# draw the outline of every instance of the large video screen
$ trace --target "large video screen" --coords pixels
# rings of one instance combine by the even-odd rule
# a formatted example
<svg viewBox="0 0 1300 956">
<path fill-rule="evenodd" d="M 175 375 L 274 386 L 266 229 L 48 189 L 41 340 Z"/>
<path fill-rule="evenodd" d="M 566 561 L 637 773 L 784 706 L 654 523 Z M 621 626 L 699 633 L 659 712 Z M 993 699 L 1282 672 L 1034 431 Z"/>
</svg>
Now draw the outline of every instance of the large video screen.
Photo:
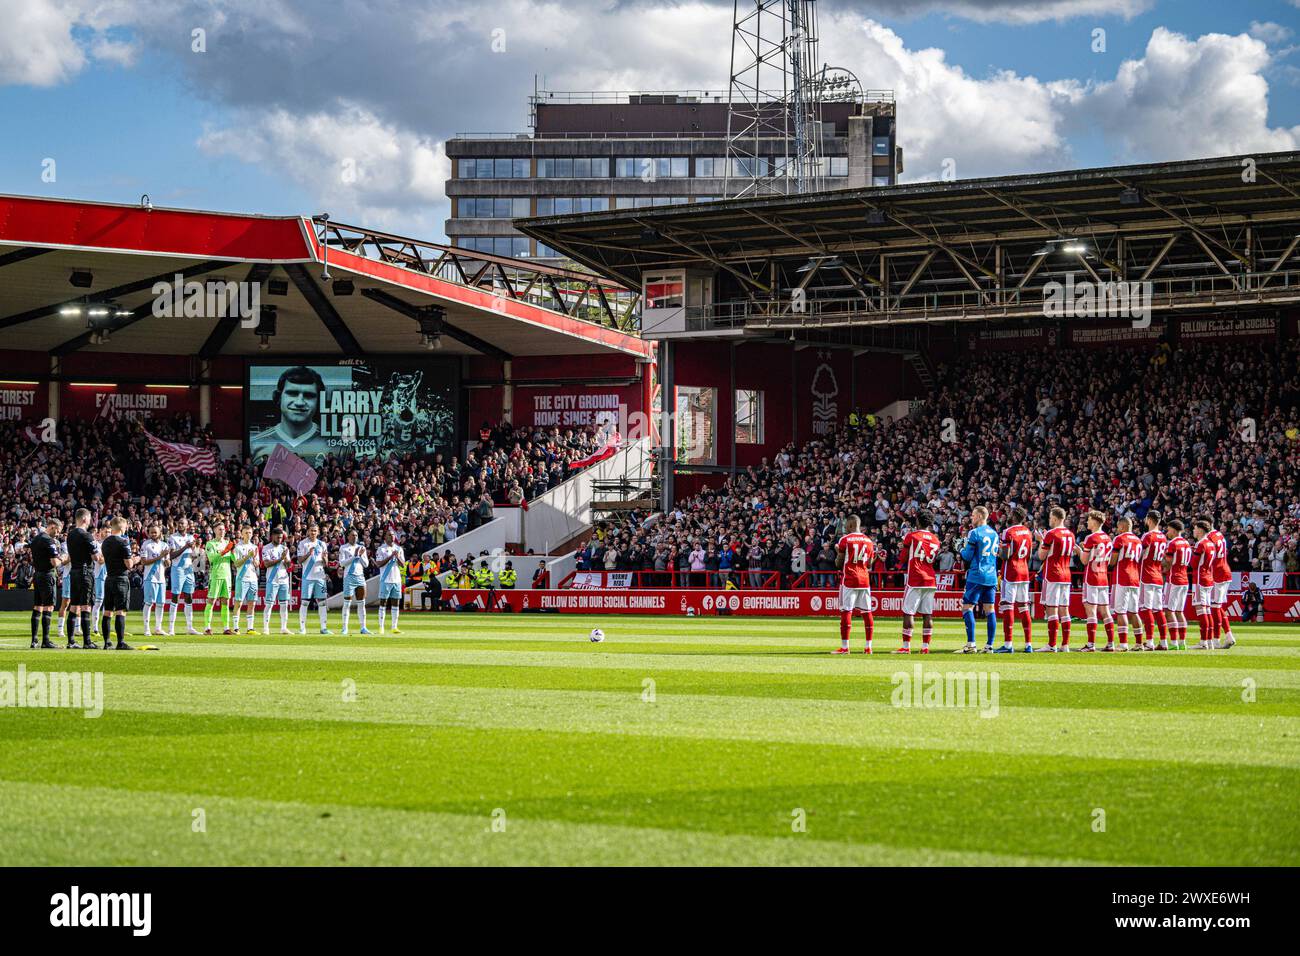
<svg viewBox="0 0 1300 956">
<path fill-rule="evenodd" d="M 247 370 L 245 418 L 248 450 L 255 460 L 263 460 L 280 444 L 316 467 L 329 455 L 365 458 L 412 454 L 423 456 L 452 452 L 457 433 L 458 365 L 454 359 L 395 357 L 381 358 L 251 362 Z"/>
</svg>

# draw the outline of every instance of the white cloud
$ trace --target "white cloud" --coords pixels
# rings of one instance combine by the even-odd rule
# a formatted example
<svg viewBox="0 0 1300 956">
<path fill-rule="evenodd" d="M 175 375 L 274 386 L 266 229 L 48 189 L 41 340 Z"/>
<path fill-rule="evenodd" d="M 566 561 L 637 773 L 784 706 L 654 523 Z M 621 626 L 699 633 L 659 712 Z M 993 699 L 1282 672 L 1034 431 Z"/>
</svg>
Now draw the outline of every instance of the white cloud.
<svg viewBox="0 0 1300 956">
<path fill-rule="evenodd" d="M 127 67 L 135 61 L 135 44 L 107 35 L 111 28 L 131 22 L 132 16 L 120 0 L 97 3 L 93 0 L 0 0 L 0 85 L 53 86 L 72 80 L 92 59 Z"/>
<path fill-rule="evenodd" d="M 998 22 L 1016 25 L 1024 25 L 1048 21 L 1061 21 L 1083 17 L 1119 16 L 1127 20 L 1144 13 L 1155 5 L 1155 0 L 860 0 L 865 12 L 881 15 L 908 16 L 935 13 L 981 22 Z"/>
<path fill-rule="evenodd" d="M 1249 28 L 1250 35 L 1270 45 L 1284 42 L 1294 34 L 1291 29 L 1271 21 L 1252 21 Z"/>
<path fill-rule="evenodd" d="M 1123 62 L 1114 80 L 1099 84 L 1071 102 L 1071 118 L 1083 136 L 1092 130 L 1114 143 L 1115 161 L 1152 161 L 1292 149 L 1300 145 L 1300 126 L 1288 129 L 1268 125 L 1268 85 L 1263 73 L 1273 62 L 1263 41 L 1244 35 L 1207 34 L 1193 40 L 1164 28 L 1154 30 L 1142 58 Z"/>
<path fill-rule="evenodd" d="M 438 233 L 448 210 L 442 187 L 451 170 L 442 144 L 385 122 L 357 104 L 341 103 L 336 111 L 302 115 L 279 110 L 264 114 L 241 113 L 236 123 L 204 133 L 198 146 L 209 155 L 225 155 L 279 171 L 307 189 L 337 220 L 356 219 L 369 226 L 426 237 Z"/>
</svg>

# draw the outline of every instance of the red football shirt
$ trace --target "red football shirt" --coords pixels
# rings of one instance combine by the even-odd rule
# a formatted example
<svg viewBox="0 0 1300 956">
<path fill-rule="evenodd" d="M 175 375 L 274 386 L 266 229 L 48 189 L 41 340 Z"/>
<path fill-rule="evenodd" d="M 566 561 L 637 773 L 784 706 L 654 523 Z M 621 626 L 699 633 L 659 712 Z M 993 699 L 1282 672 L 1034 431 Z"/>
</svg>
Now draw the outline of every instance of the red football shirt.
<svg viewBox="0 0 1300 956">
<path fill-rule="evenodd" d="M 1141 546 L 1140 580 L 1143 585 L 1160 585 L 1164 584 L 1163 569 L 1163 562 L 1168 546 L 1168 542 L 1164 533 L 1158 530 L 1146 531 L 1140 540 Z"/>
<path fill-rule="evenodd" d="M 1085 565 L 1084 584 L 1096 587 L 1108 587 L 1108 564 L 1113 545 L 1110 536 L 1101 530 L 1089 534 L 1081 546 L 1088 559 Z"/>
<path fill-rule="evenodd" d="M 1140 582 L 1140 562 L 1142 546 L 1140 538 L 1131 532 L 1123 532 L 1115 537 L 1113 550 L 1118 557 L 1116 568 L 1116 585 L 1136 587 Z"/>
<path fill-rule="evenodd" d="M 1070 579 L 1070 563 L 1075 547 L 1075 536 L 1071 531 L 1062 526 L 1050 530 L 1044 535 L 1043 545 L 1048 551 L 1045 569 L 1045 581 L 1052 583 L 1068 583 Z"/>
<path fill-rule="evenodd" d="M 918 530 L 908 533 L 903 542 L 903 552 L 907 560 L 907 571 L 906 584 L 910 587 L 936 587 L 936 574 L 934 566 L 934 560 L 941 546 L 939 539 L 933 532 L 925 530 Z"/>
<path fill-rule="evenodd" d="M 1216 546 L 1208 533 L 1195 546 L 1193 552 L 1193 570 L 1197 586 L 1208 587 L 1214 585 L 1214 563 L 1216 555 Z"/>
<path fill-rule="evenodd" d="M 870 587 L 870 570 L 875 552 L 874 542 L 862 532 L 855 532 L 841 536 L 835 548 L 845 556 L 842 568 L 842 586 L 851 589 L 865 589 Z"/>
<path fill-rule="evenodd" d="M 1022 524 L 1006 528 L 1002 534 L 1002 544 L 1007 547 L 1008 551 L 1003 570 L 1004 581 L 1015 583 L 1030 581 L 1028 559 L 1032 549 L 1033 537 L 1032 532 Z"/>
<path fill-rule="evenodd" d="M 1178 586 L 1184 586 L 1188 584 L 1188 569 L 1192 554 L 1192 546 L 1184 537 L 1178 536 L 1168 542 L 1167 554 L 1171 563 L 1169 571 L 1169 583 Z"/>
<path fill-rule="evenodd" d="M 1214 548 L 1212 564 L 1213 582 L 1218 583 L 1231 582 L 1232 574 L 1228 559 L 1228 550 L 1225 536 L 1219 530 L 1212 530 L 1205 536 L 1212 541 Z"/>
</svg>

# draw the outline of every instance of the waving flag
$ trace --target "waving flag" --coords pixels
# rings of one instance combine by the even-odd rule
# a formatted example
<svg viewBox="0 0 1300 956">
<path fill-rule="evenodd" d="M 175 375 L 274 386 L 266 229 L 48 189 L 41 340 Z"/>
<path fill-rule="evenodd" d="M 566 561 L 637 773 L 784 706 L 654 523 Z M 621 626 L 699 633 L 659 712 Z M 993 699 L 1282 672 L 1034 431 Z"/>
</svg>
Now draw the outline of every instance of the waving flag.
<svg viewBox="0 0 1300 956">
<path fill-rule="evenodd" d="M 597 450 L 587 457 L 570 462 L 568 466 L 570 470 L 576 470 L 588 467 L 613 456 L 621 448 L 621 437 L 616 430 L 610 430 L 605 436 L 603 443 Z"/>
<path fill-rule="evenodd" d="M 300 495 L 305 494 L 315 486 L 318 476 L 317 472 L 301 458 L 287 449 L 283 444 L 277 444 L 267 459 L 263 474 L 264 479 L 282 481 Z"/>
<path fill-rule="evenodd" d="M 163 441 L 145 430 L 145 434 L 148 439 L 165 471 L 171 475 L 191 469 L 212 477 L 217 474 L 218 450 L 214 447 L 200 447 L 188 444 L 174 443 Z"/>
</svg>

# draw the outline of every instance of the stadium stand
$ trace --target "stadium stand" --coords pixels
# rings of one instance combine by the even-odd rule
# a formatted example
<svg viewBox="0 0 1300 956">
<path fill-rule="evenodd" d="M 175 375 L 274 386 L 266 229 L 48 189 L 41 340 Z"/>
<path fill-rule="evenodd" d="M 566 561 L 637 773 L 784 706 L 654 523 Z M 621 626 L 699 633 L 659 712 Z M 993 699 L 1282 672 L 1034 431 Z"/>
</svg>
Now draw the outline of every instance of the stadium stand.
<svg viewBox="0 0 1300 956">
<path fill-rule="evenodd" d="M 1152 507 L 1168 517 L 1210 514 L 1228 537 L 1233 570 L 1300 572 L 1300 347 L 1293 341 L 1283 348 L 1210 345 L 1183 348 L 1037 351 L 967 359 L 939 370 L 939 380 L 923 411 L 891 423 L 844 425 L 830 438 L 784 449 L 774 460 L 746 470 L 663 513 L 639 513 L 602 525 L 579 557 L 579 570 L 637 571 L 642 585 L 830 586 L 834 579 L 834 547 L 849 514 L 857 513 L 884 553 L 876 586 L 899 586 L 900 545 L 922 507 L 935 515 L 945 550 L 938 570 L 961 569 L 952 542 L 975 504 L 990 504 L 995 527 L 1008 507 L 1022 504 L 1041 528 L 1050 505 L 1063 504 L 1079 528 L 1088 509 L 1143 517 Z"/>
</svg>

